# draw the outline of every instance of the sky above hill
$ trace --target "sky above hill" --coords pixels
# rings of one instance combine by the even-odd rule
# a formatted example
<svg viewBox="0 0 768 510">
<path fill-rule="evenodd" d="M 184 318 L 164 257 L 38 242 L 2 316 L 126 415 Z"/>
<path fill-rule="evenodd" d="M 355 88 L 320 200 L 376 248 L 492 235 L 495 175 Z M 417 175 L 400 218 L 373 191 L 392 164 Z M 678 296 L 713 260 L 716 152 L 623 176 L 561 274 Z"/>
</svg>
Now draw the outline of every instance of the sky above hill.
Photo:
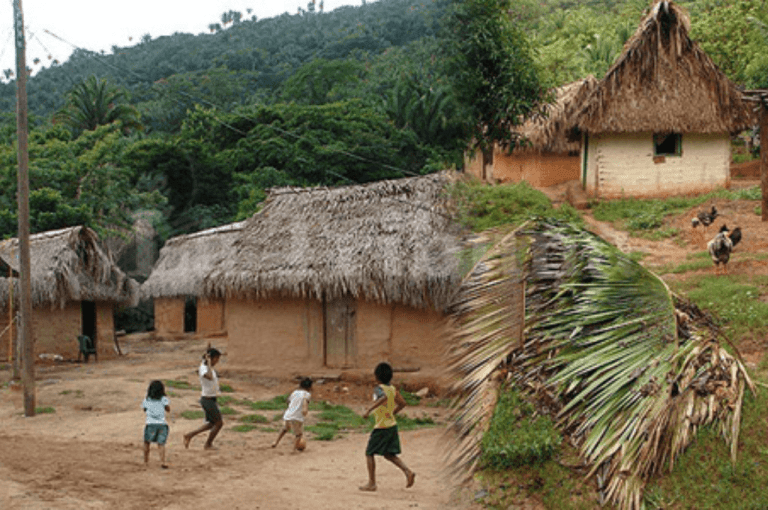
<svg viewBox="0 0 768 510">
<path fill-rule="evenodd" d="M 230 10 L 241 12 L 245 20 L 254 15 L 259 19 L 270 18 L 285 13 L 296 14 L 299 7 L 306 10 L 308 0 L 21 0 L 27 45 L 26 57 L 28 66 L 35 72 L 41 68 L 50 66 L 54 59 L 64 63 L 76 47 L 98 52 L 112 53 L 112 46 L 124 47 L 136 45 L 147 33 L 153 38 L 178 32 L 196 34 L 209 32 L 208 25 L 221 22 L 221 14 Z M 0 70 L 16 68 L 14 34 L 14 0 L 0 1 Z M 324 0 L 324 13 L 345 5 L 360 6 L 364 0 Z"/>
</svg>

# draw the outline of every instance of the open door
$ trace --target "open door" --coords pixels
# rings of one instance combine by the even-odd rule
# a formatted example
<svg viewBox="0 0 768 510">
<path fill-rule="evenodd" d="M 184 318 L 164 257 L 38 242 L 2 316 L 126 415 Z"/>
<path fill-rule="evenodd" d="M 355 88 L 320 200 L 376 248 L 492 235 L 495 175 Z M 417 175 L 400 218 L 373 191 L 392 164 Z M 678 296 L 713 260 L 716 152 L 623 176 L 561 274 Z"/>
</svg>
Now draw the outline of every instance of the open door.
<svg viewBox="0 0 768 510">
<path fill-rule="evenodd" d="M 188 296 L 185 301 L 184 314 L 184 332 L 196 332 L 197 328 L 197 301 L 195 297 Z"/>
<path fill-rule="evenodd" d="M 94 348 L 98 349 L 97 341 L 96 312 L 96 304 L 92 301 L 81 301 L 81 334 L 87 336 L 92 339 Z"/>
<path fill-rule="evenodd" d="M 325 365 L 331 368 L 353 368 L 356 355 L 355 337 L 356 323 L 356 310 L 355 301 L 352 296 L 348 295 L 343 297 L 324 302 L 324 315 Z"/>
</svg>

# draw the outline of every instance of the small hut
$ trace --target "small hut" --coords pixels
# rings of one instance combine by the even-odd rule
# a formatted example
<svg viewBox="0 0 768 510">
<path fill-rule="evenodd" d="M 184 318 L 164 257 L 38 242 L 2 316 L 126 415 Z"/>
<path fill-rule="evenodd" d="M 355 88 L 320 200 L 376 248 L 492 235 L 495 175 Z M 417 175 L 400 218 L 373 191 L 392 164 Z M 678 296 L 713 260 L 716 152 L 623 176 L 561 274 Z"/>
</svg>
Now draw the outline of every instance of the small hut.
<svg viewBox="0 0 768 510">
<path fill-rule="evenodd" d="M 592 75 L 557 88 L 553 92 L 553 102 L 543 104 L 532 113 L 520 127 L 520 136 L 519 145 L 510 152 L 499 146 L 495 146 L 491 165 L 483 169 L 483 159 L 479 152 L 465 163 L 466 172 L 486 181 L 504 183 L 526 181 L 534 187 L 547 187 L 579 179 L 581 168 L 579 153 L 581 142 L 579 138 L 569 138 L 570 120 L 573 112 L 595 87 L 597 81 Z"/>
<path fill-rule="evenodd" d="M 86 335 L 93 339 L 99 355 L 111 355 L 114 351 L 114 325 L 113 314 L 115 306 L 133 306 L 137 303 L 139 286 L 134 280 L 127 277 L 115 264 L 109 251 L 102 247 L 96 233 L 88 227 L 78 226 L 32 235 L 30 239 L 32 325 L 35 341 L 35 352 L 57 354 L 69 359 L 78 357 L 78 335 Z M 17 238 L 0 242 L 0 257 L 12 269 L 10 278 L 7 269 L 0 274 L 0 331 L 10 331 L 10 310 L 18 310 L 19 283 L 14 274 L 19 270 L 19 244 Z M 0 342 L 0 355 L 7 358 L 9 341 L 6 333 Z M 12 292 L 14 303 L 9 300 Z"/>
<path fill-rule="evenodd" d="M 169 239 L 160 251 L 160 255 L 149 277 L 141 286 L 141 298 L 152 299 L 154 304 L 154 325 L 156 338 L 176 338 L 187 333 L 195 333 L 212 336 L 224 334 L 226 330 L 224 309 L 225 304 L 223 299 L 207 299 L 202 293 L 202 284 L 204 277 L 213 269 L 213 262 L 219 258 L 226 258 L 231 252 L 233 243 L 241 233 L 243 221 Z"/>
<path fill-rule="evenodd" d="M 330 367 L 335 368 L 371 367 L 386 359 L 396 368 L 407 369 L 435 367 L 443 353 L 443 313 L 460 281 L 457 256 L 459 239 L 451 218 L 445 188 L 451 178 L 445 173 L 339 188 L 283 188 L 270 190 L 264 209 L 247 220 L 232 256 L 221 256 L 204 282 L 204 294 L 225 299 L 230 363 L 256 368 L 286 369 Z"/>
<path fill-rule="evenodd" d="M 656 1 L 626 44 L 622 53 L 574 115 L 573 124 L 582 132 L 582 182 L 589 195 L 607 198 L 624 196 L 647 197 L 707 192 L 730 184 L 730 134 L 738 132 L 754 124 L 754 117 L 742 94 L 688 35 L 690 22 L 687 14 L 670 0 Z"/>
</svg>

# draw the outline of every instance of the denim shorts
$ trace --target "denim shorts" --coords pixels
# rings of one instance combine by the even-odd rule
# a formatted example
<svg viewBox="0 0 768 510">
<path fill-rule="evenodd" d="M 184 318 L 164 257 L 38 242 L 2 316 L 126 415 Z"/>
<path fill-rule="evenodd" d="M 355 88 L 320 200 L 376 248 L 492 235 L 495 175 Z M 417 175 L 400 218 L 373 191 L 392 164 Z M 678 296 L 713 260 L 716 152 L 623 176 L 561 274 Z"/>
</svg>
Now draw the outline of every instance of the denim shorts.
<svg viewBox="0 0 768 510">
<path fill-rule="evenodd" d="M 149 443 L 154 442 L 160 445 L 165 445 L 169 431 L 169 428 L 167 424 L 146 424 L 144 431 L 144 442 Z"/>
</svg>

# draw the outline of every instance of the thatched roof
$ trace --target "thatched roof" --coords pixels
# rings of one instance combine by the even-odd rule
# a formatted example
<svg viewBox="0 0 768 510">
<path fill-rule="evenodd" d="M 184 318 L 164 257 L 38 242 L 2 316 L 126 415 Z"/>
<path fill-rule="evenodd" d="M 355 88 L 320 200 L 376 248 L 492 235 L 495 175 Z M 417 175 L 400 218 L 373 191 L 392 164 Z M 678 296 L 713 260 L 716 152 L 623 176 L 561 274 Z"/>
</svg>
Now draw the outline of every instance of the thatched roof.
<svg viewBox="0 0 768 510">
<path fill-rule="evenodd" d="M 754 124 L 753 114 L 737 88 L 689 36 L 690 21 L 686 12 L 670 0 L 656 1 L 649 13 L 641 22 L 636 32 L 627 42 L 622 53 L 575 116 L 574 123 L 579 129 L 591 132 L 659 132 L 732 133 L 740 131 Z"/>
<path fill-rule="evenodd" d="M 275 295 L 331 299 L 348 294 L 381 303 L 401 303 L 422 308 L 444 309 L 460 282 L 457 260 L 459 240 L 450 211 L 445 187 L 451 179 L 447 172 L 420 177 L 383 181 L 362 185 L 334 188 L 284 188 L 271 190 L 263 210 L 247 220 L 242 236 L 235 244 L 235 256 L 221 258 L 205 281 L 205 292 L 217 296 L 267 297 Z"/>
<path fill-rule="evenodd" d="M 205 276 L 211 271 L 216 260 L 228 257 L 233 251 L 232 245 L 241 233 L 244 222 L 238 222 L 186 235 L 179 236 L 169 239 L 161 250 L 160 255 L 149 277 L 141 286 L 141 296 L 148 298 L 194 296 L 198 297 L 202 295 L 202 283 Z"/>
<path fill-rule="evenodd" d="M 135 306 L 138 299 L 138 284 L 122 272 L 114 262 L 110 253 L 100 245 L 97 234 L 88 227 L 77 226 L 30 236 L 31 298 L 33 307 L 62 307 L 69 301 L 101 301 Z M 19 270 L 19 247 L 18 238 L 0 242 L 0 255 L 15 271 Z M 7 306 L 9 297 L 9 278 L 0 276 L 0 306 Z M 11 278 L 14 285 L 14 299 L 19 295 L 18 278 Z"/>
<path fill-rule="evenodd" d="M 515 151 L 528 152 L 566 153 L 580 150 L 580 140 L 571 141 L 568 136 L 573 114 L 598 84 L 595 76 L 590 76 L 561 86 L 553 90 L 554 102 L 544 104 L 528 117 L 520 128 L 520 133 L 524 139 L 522 145 Z"/>
</svg>

